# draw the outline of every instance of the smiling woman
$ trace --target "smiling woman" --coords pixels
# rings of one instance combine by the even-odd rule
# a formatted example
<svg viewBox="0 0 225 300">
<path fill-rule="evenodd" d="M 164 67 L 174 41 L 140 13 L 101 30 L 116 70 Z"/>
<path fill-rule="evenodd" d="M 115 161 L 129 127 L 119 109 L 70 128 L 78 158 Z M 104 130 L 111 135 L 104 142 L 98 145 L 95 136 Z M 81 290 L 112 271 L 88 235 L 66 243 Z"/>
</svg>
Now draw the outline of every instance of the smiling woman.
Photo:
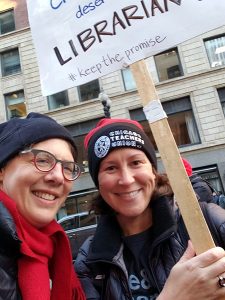
<svg viewBox="0 0 225 300">
<path fill-rule="evenodd" d="M 25 119 L 13 119 L 0 125 L 0 251 L 0 299 L 9 300 L 24 300 L 37 299 L 41 300 L 60 299 L 64 300 L 85 299 L 81 286 L 72 267 L 72 258 L 68 239 L 63 230 L 55 220 L 56 213 L 65 201 L 72 187 L 72 183 L 80 174 L 79 167 L 76 162 L 77 158 L 77 150 L 72 137 L 66 129 L 55 121 L 47 116 L 31 112 Z M 50 289 L 50 280 L 53 284 Z"/>
<path fill-rule="evenodd" d="M 224 265 L 225 229 L 225 210 L 212 204 L 204 207 L 203 211 L 208 218 L 206 219 L 212 228 L 219 228 L 212 231 L 214 239 L 221 248 L 214 248 L 196 257 L 192 244 L 187 242 L 189 238 L 178 208 L 174 200 L 173 193 L 166 175 L 158 173 L 156 156 L 153 146 L 139 123 L 128 119 L 106 119 L 100 121 L 94 129 L 89 132 L 85 139 L 85 147 L 88 152 L 88 161 L 90 174 L 100 194 L 93 200 L 92 210 L 100 216 L 94 236 L 89 237 L 81 247 L 75 262 L 75 266 L 88 300 L 110 299 L 119 300 L 123 299 L 179 300 L 204 300 L 221 299 L 225 297 L 224 280 Z"/>
</svg>

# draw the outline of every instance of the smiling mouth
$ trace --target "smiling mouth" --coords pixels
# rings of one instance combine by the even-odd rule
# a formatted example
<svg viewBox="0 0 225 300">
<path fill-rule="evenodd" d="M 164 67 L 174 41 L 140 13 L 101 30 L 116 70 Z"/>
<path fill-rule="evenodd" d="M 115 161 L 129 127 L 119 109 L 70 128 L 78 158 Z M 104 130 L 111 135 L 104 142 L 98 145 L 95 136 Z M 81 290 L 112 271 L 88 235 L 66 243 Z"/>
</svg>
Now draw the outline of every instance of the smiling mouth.
<svg viewBox="0 0 225 300">
<path fill-rule="evenodd" d="M 120 196 L 126 198 L 135 198 L 138 194 L 140 191 L 141 190 L 138 190 L 130 192 L 116 193 L 119 197 Z"/>
<path fill-rule="evenodd" d="M 34 195 L 42 199 L 49 201 L 54 201 L 56 198 L 57 197 L 51 194 L 39 192 L 34 192 Z"/>
</svg>

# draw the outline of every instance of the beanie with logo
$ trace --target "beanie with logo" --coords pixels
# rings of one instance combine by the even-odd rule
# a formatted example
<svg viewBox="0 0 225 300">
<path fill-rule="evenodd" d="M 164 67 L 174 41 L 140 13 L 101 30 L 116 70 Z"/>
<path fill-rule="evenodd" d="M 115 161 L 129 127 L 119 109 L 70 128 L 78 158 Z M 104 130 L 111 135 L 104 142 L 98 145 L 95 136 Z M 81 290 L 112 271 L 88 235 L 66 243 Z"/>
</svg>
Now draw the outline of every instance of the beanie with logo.
<svg viewBox="0 0 225 300">
<path fill-rule="evenodd" d="M 140 123 L 136 121 L 128 119 L 118 119 L 106 118 L 99 121 L 95 128 L 90 131 L 85 138 L 84 144 L 86 149 L 88 153 L 88 157 L 89 171 L 92 178 L 97 188 L 98 186 L 98 173 L 101 160 L 103 159 L 112 151 L 119 148 L 134 148 L 140 150 L 144 152 L 155 169 L 157 169 L 157 160 L 154 148 L 148 137 L 145 133 Z"/>
</svg>

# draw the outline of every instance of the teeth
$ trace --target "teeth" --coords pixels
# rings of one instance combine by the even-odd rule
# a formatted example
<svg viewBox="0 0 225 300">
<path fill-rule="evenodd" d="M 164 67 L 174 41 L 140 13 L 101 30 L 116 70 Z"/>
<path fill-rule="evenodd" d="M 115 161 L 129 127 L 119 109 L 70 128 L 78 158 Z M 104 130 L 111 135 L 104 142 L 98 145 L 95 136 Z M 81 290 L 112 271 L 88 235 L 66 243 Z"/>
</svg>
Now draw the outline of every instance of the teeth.
<svg viewBox="0 0 225 300">
<path fill-rule="evenodd" d="M 135 192 L 131 192 L 130 195 L 131 197 L 135 197 L 138 193 L 140 191 L 133 191 Z"/>
<path fill-rule="evenodd" d="M 135 191 L 124 193 L 119 194 L 122 196 L 130 197 L 134 197 L 139 193 L 138 189 L 137 191 Z"/>
<path fill-rule="evenodd" d="M 55 200 L 56 197 L 53 195 L 47 193 L 35 192 L 34 194 L 38 197 L 46 200 L 51 200 L 49 201 Z"/>
</svg>

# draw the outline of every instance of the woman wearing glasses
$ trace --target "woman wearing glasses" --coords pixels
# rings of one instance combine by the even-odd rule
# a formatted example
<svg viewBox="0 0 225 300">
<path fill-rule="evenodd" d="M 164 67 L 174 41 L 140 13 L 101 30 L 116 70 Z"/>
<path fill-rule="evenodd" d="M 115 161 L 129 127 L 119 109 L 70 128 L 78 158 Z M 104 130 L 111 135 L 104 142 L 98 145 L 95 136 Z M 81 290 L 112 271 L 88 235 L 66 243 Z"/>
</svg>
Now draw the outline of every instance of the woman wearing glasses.
<svg viewBox="0 0 225 300">
<path fill-rule="evenodd" d="M 55 220 L 56 213 L 65 201 L 67 196 L 71 190 L 74 181 L 80 174 L 80 169 L 76 162 L 77 158 L 77 150 L 71 135 L 65 128 L 49 117 L 35 113 L 31 113 L 24 119 L 13 119 L 0 125 L 0 299 L 9 300 L 69 300 L 76 299 L 81 300 L 85 299 L 81 286 L 72 267 L 72 259 L 68 240 L 63 230 Z"/>
</svg>

